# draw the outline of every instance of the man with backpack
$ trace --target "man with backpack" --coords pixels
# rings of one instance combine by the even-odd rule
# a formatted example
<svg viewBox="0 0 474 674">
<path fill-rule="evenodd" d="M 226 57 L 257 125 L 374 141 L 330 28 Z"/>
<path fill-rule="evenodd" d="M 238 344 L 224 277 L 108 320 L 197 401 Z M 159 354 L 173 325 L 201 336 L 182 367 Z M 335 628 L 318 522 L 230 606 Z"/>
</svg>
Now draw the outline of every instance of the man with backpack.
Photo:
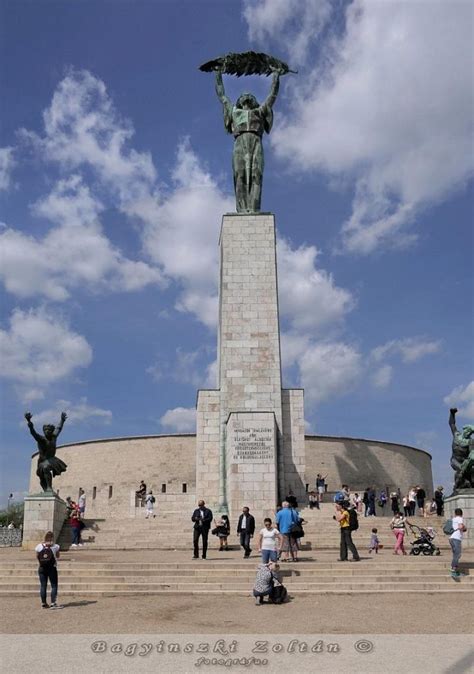
<svg viewBox="0 0 474 674">
<path fill-rule="evenodd" d="M 35 550 L 39 564 L 38 571 L 40 582 L 40 593 L 43 609 L 61 609 L 64 607 L 56 603 L 58 587 L 57 558 L 59 560 L 59 545 L 54 544 L 54 536 L 53 532 L 49 531 L 45 535 L 44 542 L 36 546 Z M 51 606 L 47 602 L 47 584 L 49 578 L 51 589 Z"/>
<path fill-rule="evenodd" d="M 336 512 L 333 518 L 339 523 L 341 536 L 340 543 L 340 556 L 338 561 L 348 561 L 348 550 L 350 550 L 353 556 L 352 561 L 360 562 L 360 557 L 356 547 L 352 540 L 352 531 L 358 528 L 357 514 L 354 508 L 347 510 L 344 505 L 340 503 L 335 503 Z"/>
</svg>

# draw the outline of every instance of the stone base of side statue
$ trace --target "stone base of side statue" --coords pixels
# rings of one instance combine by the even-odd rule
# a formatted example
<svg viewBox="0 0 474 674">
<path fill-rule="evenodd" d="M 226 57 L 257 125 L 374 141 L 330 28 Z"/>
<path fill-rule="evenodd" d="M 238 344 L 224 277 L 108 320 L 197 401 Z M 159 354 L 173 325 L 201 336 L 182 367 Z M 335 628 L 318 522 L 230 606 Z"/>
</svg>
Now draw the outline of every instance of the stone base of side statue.
<svg viewBox="0 0 474 674">
<path fill-rule="evenodd" d="M 474 489 L 466 489 L 464 490 L 460 490 L 457 494 L 447 497 L 444 502 L 444 511 L 446 519 L 454 517 L 454 512 L 456 508 L 462 509 L 464 522 L 467 529 L 463 537 L 463 548 L 474 548 Z"/>
<path fill-rule="evenodd" d="M 25 497 L 24 504 L 23 539 L 22 547 L 29 550 L 34 549 L 38 544 L 44 540 L 44 536 L 47 531 L 52 531 L 54 534 L 55 542 L 58 539 L 65 520 L 67 509 L 67 503 L 53 492 L 43 492 L 38 494 L 31 494 Z"/>
</svg>

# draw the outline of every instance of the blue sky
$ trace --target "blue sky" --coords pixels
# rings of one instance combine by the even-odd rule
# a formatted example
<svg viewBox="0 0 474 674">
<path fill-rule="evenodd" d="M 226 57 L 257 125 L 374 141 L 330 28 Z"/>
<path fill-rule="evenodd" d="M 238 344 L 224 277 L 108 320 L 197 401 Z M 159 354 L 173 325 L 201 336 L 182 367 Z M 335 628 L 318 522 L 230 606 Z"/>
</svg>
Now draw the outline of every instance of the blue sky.
<svg viewBox="0 0 474 674">
<path fill-rule="evenodd" d="M 272 134 L 265 139 L 266 164 L 262 209 L 275 213 L 279 237 L 278 254 L 284 385 L 304 387 L 309 432 L 380 439 L 418 446 L 432 452 L 435 481 L 451 486 L 448 406 L 460 407 L 459 424 L 474 420 L 472 228 L 472 7 L 469 3 L 331 2 L 327 0 L 169 1 L 3 1 L 0 38 L 2 54 L 1 93 L 0 185 L 2 265 L 1 373 L 2 377 L 2 503 L 8 493 L 27 490 L 30 457 L 34 447 L 21 417 L 30 408 L 38 424 L 57 420 L 63 407 L 70 414 L 61 441 L 193 430 L 196 388 L 215 386 L 217 244 L 222 212 L 233 210 L 231 163 L 232 140 L 225 132 L 212 76 L 198 71 L 198 64 L 229 51 L 264 50 L 286 60 L 299 73 L 283 78 Z M 230 98 L 249 88 L 263 99 L 270 80 L 224 78 Z"/>
</svg>

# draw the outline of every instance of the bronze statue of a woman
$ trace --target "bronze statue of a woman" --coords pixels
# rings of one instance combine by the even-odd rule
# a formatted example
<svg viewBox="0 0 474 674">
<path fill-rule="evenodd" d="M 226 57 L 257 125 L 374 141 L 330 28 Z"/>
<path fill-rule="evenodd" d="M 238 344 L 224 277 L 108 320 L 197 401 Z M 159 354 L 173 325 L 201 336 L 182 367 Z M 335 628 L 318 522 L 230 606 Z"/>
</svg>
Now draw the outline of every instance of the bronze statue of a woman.
<svg viewBox="0 0 474 674">
<path fill-rule="evenodd" d="M 261 53 L 248 52 L 241 54 L 230 54 L 205 64 L 199 68 L 207 72 L 216 72 L 216 93 L 223 105 L 224 123 L 226 130 L 234 136 L 233 161 L 233 174 L 237 213 L 260 213 L 264 162 L 262 139 L 263 133 L 270 133 L 273 123 L 273 106 L 278 95 L 280 75 L 291 72 L 286 64 L 279 60 Z M 269 94 L 263 104 L 259 104 L 254 95 L 250 93 L 243 93 L 233 105 L 225 93 L 222 73 L 241 75 L 257 74 L 272 75 L 272 82 Z"/>
</svg>

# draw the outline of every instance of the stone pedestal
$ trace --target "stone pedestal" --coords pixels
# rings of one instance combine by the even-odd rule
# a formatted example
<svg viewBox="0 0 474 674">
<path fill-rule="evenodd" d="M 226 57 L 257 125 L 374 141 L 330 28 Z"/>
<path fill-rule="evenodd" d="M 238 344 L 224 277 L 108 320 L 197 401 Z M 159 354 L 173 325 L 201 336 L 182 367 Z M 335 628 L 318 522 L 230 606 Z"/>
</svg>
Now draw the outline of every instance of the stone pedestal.
<svg viewBox="0 0 474 674">
<path fill-rule="evenodd" d="M 454 517 L 454 512 L 456 508 L 462 509 L 464 522 L 467 529 L 463 537 L 463 548 L 474 548 L 474 489 L 470 489 L 468 490 L 462 490 L 458 493 L 447 497 L 444 502 L 444 511 L 446 519 Z"/>
<path fill-rule="evenodd" d="M 47 531 L 52 531 L 54 534 L 55 542 L 58 539 L 65 520 L 67 509 L 67 503 L 53 493 L 44 492 L 39 494 L 32 494 L 25 497 L 24 504 L 23 540 L 22 547 L 26 549 L 34 549 L 38 544 L 44 540 L 44 536 Z"/>
</svg>

